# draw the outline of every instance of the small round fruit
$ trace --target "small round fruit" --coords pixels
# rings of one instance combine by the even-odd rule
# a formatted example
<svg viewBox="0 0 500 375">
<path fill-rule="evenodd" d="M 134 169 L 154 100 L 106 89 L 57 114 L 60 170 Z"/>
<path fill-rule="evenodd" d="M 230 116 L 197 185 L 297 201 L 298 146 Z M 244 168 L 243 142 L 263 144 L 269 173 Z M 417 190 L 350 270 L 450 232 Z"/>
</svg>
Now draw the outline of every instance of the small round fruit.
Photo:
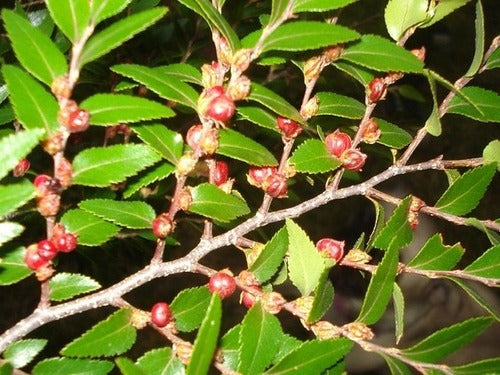
<svg viewBox="0 0 500 375">
<path fill-rule="evenodd" d="M 151 319 L 154 324 L 159 327 L 164 327 L 172 320 L 172 315 L 170 307 L 167 303 L 163 302 L 158 302 L 152 307 L 151 312 Z"/>
<path fill-rule="evenodd" d="M 338 262 L 342 259 L 344 255 L 344 251 L 345 241 L 341 241 L 330 238 L 323 238 L 316 243 L 316 247 L 321 254 L 328 258 L 333 259 Z"/>
<path fill-rule="evenodd" d="M 46 195 L 52 191 L 52 177 L 49 176 L 44 174 L 40 174 L 42 175 L 37 175 L 33 183 L 37 192 L 38 197 L 42 197 Z"/>
<path fill-rule="evenodd" d="M 164 239 L 169 236 L 172 232 L 174 228 L 174 223 L 170 217 L 168 213 L 162 213 L 155 218 L 152 223 L 152 229 L 155 236 L 161 239 Z"/>
<path fill-rule="evenodd" d="M 228 120 L 234 115 L 235 109 L 234 101 L 231 98 L 224 94 L 216 97 L 210 101 L 207 108 L 206 115 L 217 121 L 224 122 Z"/>
<path fill-rule="evenodd" d="M 78 244 L 77 238 L 74 234 L 70 233 L 65 233 L 57 238 L 55 244 L 57 250 L 61 252 L 68 253 L 72 251 L 77 247 L 77 242 Z"/>
<path fill-rule="evenodd" d="M 25 159 L 21 159 L 15 167 L 14 166 L 13 173 L 14 177 L 22 177 L 28 171 L 30 167 L 30 163 L 28 159 L 24 158 Z"/>
<path fill-rule="evenodd" d="M 247 175 L 247 179 L 250 184 L 257 187 L 262 187 L 262 185 L 264 181 L 267 177 L 272 175 L 276 173 L 277 169 L 274 167 L 250 167 L 249 171 Z"/>
<path fill-rule="evenodd" d="M 338 129 L 331 133 L 325 138 L 325 144 L 330 154 L 338 158 L 340 158 L 343 152 L 350 148 L 352 144 L 352 140 L 348 134 L 341 132 Z"/>
<path fill-rule="evenodd" d="M 228 164 L 224 161 L 217 161 L 216 164 L 214 172 L 213 181 L 215 185 L 220 186 L 227 182 L 229 174 Z"/>
<path fill-rule="evenodd" d="M 295 121 L 291 119 L 282 117 L 278 117 L 277 120 L 277 125 L 280 130 L 284 136 L 284 137 L 289 138 L 294 138 L 298 136 L 301 132 L 302 131 L 302 127 Z"/>
<path fill-rule="evenodd" d="M 236 288 L 236 283 L 233 276 L 232 276 L 227 273 L 223 272 L 219 272 L 213 275 L 212 275 L 209 281 L 208 288 L 211 293 L 216 293 L 223 299 L 228 297 L 233 294 Z"/>
<path fill-rule="evenodd" d="M 266 178 L 263 183 L 262 187 L 267 194 L 274 198 L 282 198 L 287 196 L 287 189 L 288 187 L 287 182 L 287 178 L 283 175 L 278 173 L 274 173 Z"/>
<path fill-rule="evenodd" d="M 37 243 L 37 250 L 39 255 L 43 258 L 48 261 L 52 259 L 57 255 L 57 251 L 58 251 L 55 245 L 49 240 L 45 239 L 46 240 L 42 240 Z"/>
<path fill-rule="evenodd" d="M 89 119 L 90 115 L 88 111 L 82 109 L 78 109 L 70 113 L 67 125 L 67 130 L 73 133 L 76 132 L 83 132 L 88 128 L 89 124 Z"/>
<path fill-rule="evenodd" d="M 367 157 L 367 155 L 363 153 L 358 149 L 347 149 L 341 156 L 341 160 L 344 168 L 348 170 L 355 171 L 360 171 L 364 165 Z"/>
<path fill-rule="evenodd" d="M 36 244 L 29 246 L 26 251 L 24 258 L 25 263 L 29 268 L 33 270 L 37 270 L 43 267 L 48 265 L 50 261 L 42 257 L 38 252 L 38 246 L 39 245 Z"/>
<path fill-rule="evenodd" d="M 375 103 L 384 98 L 387 90 L 387 86 L 383 78 L 375 78 L 369 83 L 368 87 L 368 91 L 367 95 L 369 100 L 369 103 Z"/>
<path fill-rule="evenodd" d="M 186 135 L 186 143 L 194 150 L 195 150 L 200 147 L 200 144 L 202 136 L 203 128 L 201 124 L 197 124 L 190 127 Z"/>
</svg>

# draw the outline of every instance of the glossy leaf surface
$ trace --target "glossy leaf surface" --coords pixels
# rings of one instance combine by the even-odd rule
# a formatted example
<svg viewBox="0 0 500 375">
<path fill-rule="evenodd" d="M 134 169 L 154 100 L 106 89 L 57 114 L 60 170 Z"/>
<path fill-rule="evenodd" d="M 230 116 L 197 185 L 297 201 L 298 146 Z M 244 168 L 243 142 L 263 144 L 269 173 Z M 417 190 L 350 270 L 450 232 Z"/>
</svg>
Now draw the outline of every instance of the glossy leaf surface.
<svg viewBox="0 0 500 375">
<path fill-rule="evenodd" d="M 54 301 L 61 301 L 66 300 L 78 295 L 99 289 L 101 286 L 98 282 L 87 276 L 78 274 L 74 274 L 62 272 L 63 273 L 58 273 L 49 280 L 50 290 L 50 299 Z"/>
</svg>

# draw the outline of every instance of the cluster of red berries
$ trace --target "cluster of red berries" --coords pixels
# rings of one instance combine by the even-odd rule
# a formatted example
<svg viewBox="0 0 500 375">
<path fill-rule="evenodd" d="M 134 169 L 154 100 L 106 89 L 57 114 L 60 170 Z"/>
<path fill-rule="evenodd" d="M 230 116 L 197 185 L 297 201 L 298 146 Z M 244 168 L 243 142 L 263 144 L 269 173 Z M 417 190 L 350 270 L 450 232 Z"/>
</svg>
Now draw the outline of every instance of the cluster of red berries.
<svg viewBox="0 0 500 375">
<path fill-rule="evenodd" d="M 161 328 L 165 326 L 172 321 L 172 313 L 169 305 L 165 302 L 158 302 L 154 304 L 151 310 L 151 321 L 157 326 Z"/>
<path fill-rule="evenodd" d="M 47 267 L 59 252 L 69 253 L 77 247 L 77 238 L 74 234 L 67 232 L 62 224 L 57 224 L 54 228 L 51 238 L 42 240 L 35 244 L 28 247 L 24 259 L 27 266 L 33 270 L 38 270 L 43 267 Z"/>
<path fill-rule="evenodd" d="M 319 240 L 316 244 L 317 249 L 324 257 L 328 258 L 333 259 L 338 262 L 343 258 L 344 254 L 345 241 L 341 241 L 331 238 L 324 238 Z"/>
<path fill-rule="evenodd" d="M 247 175 L 247 179 L 250 184 L 257 187 L 262 189 L 266 193 L 272 197 L 277 198 L 287 197 L 287 190 L 288 186 L 287 182 L 287 178 L 284 174 L 278 173 L 277 168 L 275 167 L 251 167 Z"/>
<path fill-rule="evenodd" d="M 364 165 L 367 157 L 367 155 L 363 153 L 357 148 L 352 148 L 352 140 L 348 134 L 341 132 L 338 129 L 325 138 L 325 144 L 330 154 L 335 157 L 341 160 L 343 167 L 349 170 L 356 171 L 360 171 Z"/>
</svg>

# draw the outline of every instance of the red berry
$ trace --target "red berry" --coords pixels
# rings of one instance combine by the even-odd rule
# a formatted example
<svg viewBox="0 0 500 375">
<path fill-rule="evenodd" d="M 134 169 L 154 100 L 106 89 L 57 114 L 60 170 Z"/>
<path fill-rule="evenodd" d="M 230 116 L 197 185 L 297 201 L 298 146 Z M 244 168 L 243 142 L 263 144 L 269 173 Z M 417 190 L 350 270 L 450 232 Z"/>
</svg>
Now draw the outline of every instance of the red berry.
<svg viewBox="0 0 500 375">
<path fill-rule="evenodd" d="M 155 236 L 161 239 L 165 239 L 169 235 L 171 234 L 174 228 L 174 223 L 170 217 L 168 213 L 162 213 L 155 218 L 152 223 L 152 229 Z"/>
<path fill-rule="evenodd" d="M 52 190 L 51 187 L 53 183 L 51 177 L 47 175 L 43 174 L 39 175 L 37 175 L 33 183 L 37 192 L 37 194 L 39 197 L 47 195 Z"/>
<path fill-rule="evenodd" d="M 228 165 L 226 162 L 222 161 L 217 161 L 215 167 L 213 181 L 215 185 L 220 186 L 227 182 L 229 173 Z"/>
<path fill-rule="evenodd" d="M 331 133 L 325 138 L 325 144 L 330 154 L 338 158 L 340 158 L 343 152 L 350 148 L 351 148 L 352 141 L 349 135 L 345 133 L 341 132 L 338 129 Z"/>
<path fill-rule="evenodd" d="M 235 109 L 234 101 L 231 98 L 224 94 L 216 97 L 210 101 L 207 108 L 206 115 L 217 121 L 221 121 L 224 122 L 230 119 L 234 115 Z"/>
<path fill-rule="evenodd" d="M 244 305 L 245 307 L 249 308 L 253 306 L 255 304 L 259 297 L 262 293 L 262 289 L 259 287 L 254 286 L 249 288 L 253 291 L 251 292 L 247 291 L 243 291 L 240 295 L 240 303 Z"/>
<path fill-rule="evenodd" d="M 264 181 L 267 177 L 272 175 L 276 173 L 277 169 L 274 167 L 251 167 L 247 175 L 247 179 L 250 184 L 257 187 L 262 187 L 262 185 Z"/>
<path fill-rule="evenodd" d="M 37 243 L 37 250 L 39 255 L 46 260 L 50 260 L 54 258 L 57 254 L 57 249 L 55 245 L 50 241 L 46 239 L 42 240 Z"/>
<path fill-rule="evenodd" d="M 151 319 L 154 324 L 159 327 L 164 327 L 171 321 L 172 315 L 170 307 L 167 303 L 163 302 L 158 302 L 152 307 L 151 312 Z"/>
<path fill-rule="evenodd" d="M 28 267 L 33 270 L 36 270 L 40 268 L 48 265 L 50 261 L 42 257 L 38 252 L 38 246 L 39 245 L 35 244 L 28 247 L 25 254 L 24 259 L 25 262 Z"/>
<path fill-rule="evenodd" d="M 186 135 L 186 143 L 194 150 L 195 150 L 200 147 L 200 140 L 201 142 L 203 128 L 201 124 L 197 124 L 199 125 L 194 125 L 190 127 Z"/>
<path fill-rule="evenodd" d="M 16 177 L 20 177 L 24 175 L 29 169 L 30 167 L 30 163 L 28 159 L 24 158 L 25 159 L 20 160 L 16 166 L 14 167 L 13 174 Z"/>
<path fill-rule="evenodd" d="M 90 116 L 88 111 L 81 109 L 77 109 L 76 111 L 70 112 L 67 125 L 67 129 L 71 132 L 80 132 L 84 131 L 88 128 L 89 124 L 89 118 Z"/>
<path fill-rule="evenodd" d="M 316 247 L 321 254 L 328 258 L 335 259 L 338 263 L 342 259 L 344 255 L 344 251 L 345 241 L 340 241 L 330 238 L 323 238 L 316 243 Z"/>
<path fill-rule="evenodd" d="M 232 276 L 227 273 L 223 272 L 219 272 L 213 275 L 212 275 L 209 281 L 208 287 L 211 293 L 216 293 L 223 299 L 233 294 L 236 288 L 236 283 L 233 276 Z"/>
<path fill-rule="evenodd" d="M 266 193 L 275 198 L 279 198 L 286 197 L 287 193 L 287 179 L 283 174 L 274 173 L 266 178 L 263 183 L 262 187 Z"/>
<path fill-rule="evenodd" d="M 374 103 L 384 98 L 387 90 L 387 86 L 383 78 L 375 78 L 369 83 L 368 87 L 368 91 L 367 95 L 369 100 L 369 103 Z"/>
<path fill-rule="evenodd" d="M 298 136 L 301 132 L 302 131 L 302 127 L 295 121 L 288 118 L 280 117 L 277 118 L 277 123 L 278 127 L 282 133 L 286 138 L 294 138 Z"/>
<path fill-rule="evenodd" d="M 56 247 L 58 251 L 68 253 L 72 251 L 76 248 L 77 244 L 78 243 L 77 238 L 74 234 L 70 233 L 66 233 L 56 239 L 55 244 Z"/>
<path fill-rule="evenodd" d="M 347 149 L 341 156 L 341 160 L 344 168 L 354 171 L 360 171 L 364 165 L 367 157 L 367 155 L 363 153 L 358 149 Z"/>
</svg>

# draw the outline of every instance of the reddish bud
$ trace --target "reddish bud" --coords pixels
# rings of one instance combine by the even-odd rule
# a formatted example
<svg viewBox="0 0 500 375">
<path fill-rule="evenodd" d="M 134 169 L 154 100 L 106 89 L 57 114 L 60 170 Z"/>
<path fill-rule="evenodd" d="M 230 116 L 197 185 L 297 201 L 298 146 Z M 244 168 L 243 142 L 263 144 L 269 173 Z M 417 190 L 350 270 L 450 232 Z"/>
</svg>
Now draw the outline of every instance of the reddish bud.
<svg viewBox="0 0 500 375">
<path fill-rule="evenodd" d="M 37 199 L 37 209 L 41 215 L 45 217 L 54 216 L 59 212 L 60 204 L 60 195 L 55 193 L 49 193 Z"/>
<path fill-rule="evenodd" d="M 55 245 L 58 251 L 66 253 L 68 253 L 74 250 L 77 246 L 78 241 L 76 236 L 74 234 L 70 233 L 66 233 L 58 237 L 55 241 Z"/>
<path fill-rule="evenodd" d="M 374 78 L 368 85 L 367 94 L 368 102 L 371 103 L 375 103 L 379 101 L 380 100 L 384 99 L 387 91 L 387 87 L 386 83 L 383 78 Z"/>
<path fill-rule="evenodd" d="M 151 313 L 151 320 L 156 326 L 160 327 L 164 327 L 171 321 L 172 317 L 172 313 L 170 307 L 167 303 L 163 302 L 159 302 L 152 306 Z"/>
<path fill-rule="evenodd" d="M 85 131 L 89 125 L 89 118 L 90 116 L 88 111 L 81 109 L 79 109 L 69 114 L 69 121 L 67 127 L 68 131 L 73 132 L 71 133 L 81 132 Z"/>
<path fill-rule="evenodd" d="M 71 162 L 65 158 L 61 154 L 57 154 L 55 158 L 54 175 L 56 179 L 60 182 L 61 187 L 66 188 L 72 185 L 73 172 L 73 168 Z"/>
<path fill-rule="evenodd" d="M 319 109 L 319 100 L 317 96 L 315 96 L 308 100 L 308 102 L 301 108 L 300 112 L 301 116 L 306 120 L 310 119 L 311 118 L 316 115 Z"/>
<path fill-rule="evenodd" d="M 240 295 L 240 303 L 244 305 L 245 307 L 250 308 L 256 303 L 259 298 L 258 296 L 262 293 L 262 292 L 261 288 L 254 287 L 250 289 L 255 289 L 255 294 L 247 291 L 243 291 Z"/>
<path fill-rule="evenodd" d="M 37 175 L 33 183 L 37 192 L 37 196 L 41 197 L 48 194 L 48 193 L 52 192 L 53 180 L 50 176 L 43 174 L 40 175 Z"/>
<path fill-rule="evenodd" d="M 373 143 L 377 142 L 381 135 L 381 132 L 375 119 L 371 118 L 370 118 L 364 126 L 364 131 L 362 135 L 362 138 L 365 143 L 373 144 Z"/>
<path fill-rule="evenodd" d="M 221 36 L 218 40 L 217 46 L 218 58 L 221 63 L 225 65 L 230 65 L 231 59 L 232 61 L 232 53 L 231 48 L 225 38 Z"/>
<path fill-rule="evenodd" d="M 283 306 L 287 301 L 285 299 L 280 293 L 275 292 L 271 292 L 269 293 L 265 293 L 261 296 L 260 301 L 261 299 L 262 306 L 266 311 L 272 314 L 276 314 L 280 312 Z"/>
<path fill-rule="evenodd" d="M 20 160 L 16 166 L 14 167 L 13 172 L 14 177 L 22 177 L 28 171 L 30 167 L 30 163 L 28 159 L 24 158 L 25 159 Z"/>
<path fill-rule="evenodd" d="M 229 97 L 224 94 L 215 98 L 209 103 L 207 108 L 206 115 L 217 121 L 225 122 L 231 118 L 234 114 L 235 110 L 235 106 L 233 100 Z"/>
<path fill-rule="evenodd" d="M 29 246 L 26 250 L 25 257 L 24 255 L 24 260 L 26 264 L 30 269 L 35 270 L 40 269 L 40 268 L 48 265 L 50 261 L 42 257 L 38 252 L 38 244 L 34 244 Z"/>
<path fill-rule="evenodd" d="M 216 152 L 219 146 L 218 134 L 218 130 L 211 128 L 213 129 L 208 129 L 204 132 L 203 137 L 202 137 L 200 146 L 201 150 L 204 155 L 211 155 Z"/>
<path fill-rule="evenodd" d="M 330 238 L 323 238 L 316 243 L 316 247 L 320 253 L 324 256 L 328 258 L 333 259 L 338 262 L 342 259 L 344 255 L 344 251 L 345 241 L 341 241 Z"/>
<path fill-rule="evenodd" d="M 295 121 L 288 118 L 281 117 L 277 117 L 277 125 L 280 130 L 284 136 L 285 138 L 289 138 L 289 139 L 297 137 L 302 131 L 302 127 Z"/>
<path fill-rule="evenodd" d="M 233 294 L 236 288 L 236 283 L 233 276 L 225 272 L 219 272 L 213 275 L 212 275 L 209 281 L 208 287 L 211 293 L 216 293 L 223 299 L 228 297 Z"/>
<path fill-rule="evenodd" d="M 53 259 L 57 254 L 57 249 L 55 245 L 50 241 L 47 239 L 43 240 L 42 240 L 37 243 L 37 250 L 39 255 L 47 261 Z"/>
<path fill-rule="evenodd" d="M 155 236 L 161 239 L 164 239 L 169 236 L 172 232 L 174 228 L 174 222 L 170 217 L 168 213 L 162 213 L 155 218 L 152 223 L 152 229 Z"/>
<path fill-rule="evenodd" d="M 363 153 L 358 149 L 347 149 L 341 156 L 341 160 L 344 168 L 354 171 L 360 171 L 364 165 L 367 157 L 367 155 Z"/>
<path fill-rule="evenodd" d="M 425 46 L 423 46 L 419 49 L 412 49 L 410 52 L 416 56 L 419 60 L 423 62 L 425 61 L 426 51 L 426 50 Z"/>
<path fill-rule="evenodd" d="M 190 206 L 192 202 L 192 196 L 189 188 L 187 187 L 186 187 L 180 192 L 179 196 L 178 201 L 179 208 L 184 211 L 188 211 Z"/>
<path fill-rule="evenodd" d="M 52 92 L 59 100 L 64 99 L 68 99 L 71 95 L 71 91 L 69 83 L 69 80 L 67 75 L 63 75 L 55 78 L 51 85 L 51 90 Z"/>
<path fill-rule="evenodd" d="M 203 128 L 201 124 L 197 124 L 190 127 L 186 135 L 186 143 L 194 150 L 200 147 L 200 143 L 202 136 Z"/>
<path fill-rule="evenodd" d="M 304 79 L 306 83 L 318 78 L 321 72 L 325 66 L 326 62 L 325 58 L 322 56 L 313 56 L 305 62 L 303 69 Z"/>
<path fill-rule="evenodd" d="M 274 167 L 250 167 L 247 177 L 248 182 L 252 185 L 260 188 L 267 177 L 272 175 L 276 173 L 277 169 Z"/>
<path fill-rule="evenodd" d="M 352 141 L 349 135 L 345 133 L 341 132 L 338 129 L 331 133 L 325 138 L 325 144 L 330 154 L 338 158 L 340 158 L 343 152 L 351 148 Z"/>
<path fill-rule="evenodd" d="M 287 196 L 287 178 L 281 174 L 276 173 L 267 177 L 263 182 L 262 187 L 265 192 L 272 197 L 277 198 L 282 198 Z"/>
<path fill-rule="evenodd" d="M 179 160 L 176 166 L 176 174 L 180 176 L 184 176 L 189 174 L 189 173 L 193 171 L 196 166 L 198 159 L 190 152 L 186 152 Z"/>
<path fill-rule="evenodd" d="M 250 49 L 241 49 L 237 51 L 236 51 L 232 59 L 232 66 L 237 70 L 240 72 L 243 72 L 247 70 L 250 64 L 251 60 L 251 56 L 252 50 Z"/>
<path fill-rule="evenodd" d="M 330 63 L 337 60 L 343 52 L 344 48 L 342 44 L 337 44 L 339 45 L 330 46 L 323 50 L 323 55 L 329 63 Z"/>
<path fill-rule="evenodd" d="M 64 136 L 62 132 L 56 132 L 49 136 L 50 137 L 44 141 L 43 146 L 44 150 L 49 154 L 51 155 L 55 155 L 56 153 L 61 152 L 64 148 Z"/>
<path fill-rule="evenodd" d="M 227 94 L 233 101 L 242 100 L 247 98 L 250 92 L 251 88 L 251 82 L 249 78 L 245 75 L 241 75 L 241 76 L 237 78 L 235 82 L 228 87 Z"/>
<path fill-rule="evenodd" d="M 217 161 L 215 167 L 215 169 L 213 175 L 213 183 L 218 186 L 220 186 L 227 182 L 229 173 L 228 165 L 226 162 L 222 161 Z"/>
<path fill-rule="evenodd" d="M 202 77 L 202 81 L 203 87 L 208 88 L 214 87 L 215 86 L 219 84 L 219 64 L 215 62 L 211 64 L 205 64 L 201 67 Z"/>
</svg>

